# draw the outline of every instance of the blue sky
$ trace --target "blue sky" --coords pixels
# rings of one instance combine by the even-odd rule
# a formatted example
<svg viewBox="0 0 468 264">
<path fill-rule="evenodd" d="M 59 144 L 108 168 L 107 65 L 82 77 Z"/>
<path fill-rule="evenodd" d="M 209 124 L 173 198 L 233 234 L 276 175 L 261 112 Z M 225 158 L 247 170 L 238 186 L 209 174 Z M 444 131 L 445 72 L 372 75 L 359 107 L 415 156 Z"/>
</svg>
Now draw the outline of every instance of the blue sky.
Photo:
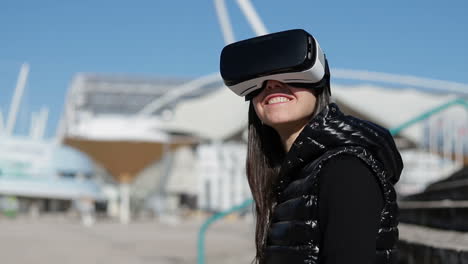
<svg viewBox="0 0 468 264">
<path fill-rule="evenodd" d="M 152 76 L 196 77 L 217 71 L 219 55 L 224 43 L 212 0 L 197 1 L 177 0 L 159 1 L 151 0 L 129 1 L 108 0 L 90 1 L 51 1 L 3 0 L 0 5 L 0 107 L 6 114 L 20 66 L 24 62 L 29 62 L 31 69 L 24 101 L 17 125 L 16 133 L 24 133 L 28 130 L 30 113 L 45 105 L 51 109 L 47 135 L 53 135 L 62 109 L 66 92 L 73 75 L 79 72 L 90 72 Z M 282 1 L 251 0 L 267 28 L 271 32 L 294 28 L 304 28 L 316 37 L 325 51 L 332 67 L 413 75 L 423 77 L 468 83 L 468 15 L 468 1 L 461 0 L 447 1 L 399 1 L 314 1 L 310 0 Z M 226 0 L 236 39 L 242 39 L 255 36 L 234 0 Z"/>
</svg>

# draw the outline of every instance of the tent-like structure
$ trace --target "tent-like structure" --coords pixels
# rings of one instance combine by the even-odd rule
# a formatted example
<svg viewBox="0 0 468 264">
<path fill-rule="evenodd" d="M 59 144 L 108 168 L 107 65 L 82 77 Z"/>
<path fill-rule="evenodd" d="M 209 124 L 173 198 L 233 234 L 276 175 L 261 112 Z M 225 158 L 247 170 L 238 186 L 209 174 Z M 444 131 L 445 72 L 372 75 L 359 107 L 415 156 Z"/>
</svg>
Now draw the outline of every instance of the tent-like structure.
<svg viewBox="0 0 468 264">
<path fill-rule="evenodd" d="M 181 146 L 212 145 L 212 150 L 194 151 L 193 155 L 201 155 L 194 159 L 183 158 L 187 162 L 199 163 L 202 157 L 211 157 L 218 162 L 225 162 L 226 158 L 244 154 L 235 147 L 231 147 L 231 155 L 219 147 L 221 143 L 233 140 L 239 144 L 245 144 L 248 104 L 225 87 L 218 76 L 214 75 L 193 80 L 156 78 L 150 79 L 145 78 L 105 76 L 93 74 L 80 74 L 75 77 L 68 95 L 61 133 L 64 142 L 85 152 L 104 167 L 123 185 L 134 182 L 141 186 L 151 182 L 158 186 L 157 190 L 174 187 L 174 182 L 191 182 L 193 175 L 178 172 L 187 170 L 177 169 L 177 165 L 162 157 Z M 334 83 L 332 87 L 332 99 L 337 102 L 344 112 L 372 121 L 388 128 L 395 128 L 412 119 L 454 99 L 455 95 L 430 93 L 408 88 L 393 88 L 372 84 L 357 84 L 349 85 Z M 397 142 L 408 142 L 413 146 L 423 146 L 427 140 L 427 122 L 418 122 L 398 133 Z M 167 162 L 166 166 L 159 166 L 151 173 L 143 173 L 142 179 L 135 182 L 134 178 L 156 161 Z M 198 192 L 200 197 L 206 191 L 201 183 L 195 191 L 193 185 L 187 185 L 183 188 L 173 188 L 188 193 Z M 209 181 L 220 181 L 214 176 L 198 179 L 210 187 L 214 184 Z M 219 171 L 218 167 L 208 164 L 193 167 L 196 175 L 195 168 L 208 168 L 212 166 L 212 170 Z M 172 164 L 172 174 L 167 168 Z M 467 111 L 458 112 L 462 117 Z M 232 159 L 244 163 L 237 157 Z M 213 171 L 204 174 L 214 175 Z"/>
<path fill-rule="evenodd" d="M 234 120 L 228 125 L 223 125 L 211 132 L 210 137 L 222 138 L 233 131 L 239 130 L 242 122 L 235 117 L 242 114 L 236 111 L 243 104 L 229 98 L 223 93 L 219 94 L 221 82 L 217 76 L 193 82 L 182 79 L 154 78 L 143 78 L 86 74 L 78 74 L 73 80 L 67 96 L 65 110 L 61 123 L 59 133 L 61 141 L 86 153 L 97 163 L 107 170 L 120 183 L 121 197 L 121 221 L 126 222 L 129 217 L 129 184 L 133 182 L 136 176 L 151 164 L 162 159 L 164 155 L 181 146 L 192 145 L 206 139 L 205 134 L 211 131 L 205 129 L 196 132 L 181 126 L 168 127 L 165 131 L 162 124 L 170 124 L 176 110 L 184 112 L 185 105 L 181 105 L 182 102 L 191 102 L 197 99 L 204 101 L 209 107 L 203 111 L 203 122 L 197 118 L 184 116 L 186 122 L 198 122 L 197 127 L 212 129 L 205 122 L 215 122 L 222 124 L 221 120 L 212 117 L 219 116 Z M 224 113 L 214 109 L 222 106 L 226 107 Z M 219 103 L 216 107 L 210 106 L 215 102 Z M 229 111 L 233 111 L 231 115 L 226 115 Z M 207 114 L 210 110 L 213 115 Z"/>
</svg>

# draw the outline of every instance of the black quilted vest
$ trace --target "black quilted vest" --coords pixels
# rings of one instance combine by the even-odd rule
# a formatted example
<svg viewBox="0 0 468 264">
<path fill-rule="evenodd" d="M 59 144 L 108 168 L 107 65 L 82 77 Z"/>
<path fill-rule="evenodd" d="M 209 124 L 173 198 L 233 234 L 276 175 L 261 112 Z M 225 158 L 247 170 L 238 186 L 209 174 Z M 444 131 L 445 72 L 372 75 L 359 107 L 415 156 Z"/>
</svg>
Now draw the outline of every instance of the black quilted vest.
<svg viewBox="0 0 468 264">
<path fill-rule="evenodd" d="M 383 193 L 384 201 L 384 207 L 381 213 L 379 230 L 376 239 L 376 254 L 375 263 L 396 263 L 396 243 L 398 239 L 398 207 L 396 201 L 396 195 L 393 185 L 398 181 L 403 165 L 400 155 L 388 130 L 373 123 L 343 114 L 336 104 L 332 103 L 311 120 L 298 137 L 287 154 L 280 171 L 279 181 L 276 187 L 276 204 L 273 211 L 264 254 L 266 264 L 320 263 L 320 248 L 322 236 L 319 229 L 318 208 L 319 180 L 321 169 L 324 165 L 338 155 L 352 155 L 364 161 L 372 171 L 378 181 Z"/>
</svg>

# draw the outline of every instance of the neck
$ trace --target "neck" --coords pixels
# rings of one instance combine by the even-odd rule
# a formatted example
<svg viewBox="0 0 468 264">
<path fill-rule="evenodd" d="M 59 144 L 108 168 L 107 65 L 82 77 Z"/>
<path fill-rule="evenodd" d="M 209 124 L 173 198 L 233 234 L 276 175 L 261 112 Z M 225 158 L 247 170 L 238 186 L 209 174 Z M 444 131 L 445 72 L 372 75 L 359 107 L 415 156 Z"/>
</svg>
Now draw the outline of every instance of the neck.
<svg viewBox="0 0 468 264">
<path fill-rule="evenodd" d="M 275 127 L 275 129 L 278 133 L 281 139 L 284 148 L 286 153 L 289 152 L 290 149 L 292 145 L 298 136 L 304 128 L 308 121 L 307 119 L 296 122 L 296 123 L 293 124 L 289 124 L 282 126 Z"/>
</svg>

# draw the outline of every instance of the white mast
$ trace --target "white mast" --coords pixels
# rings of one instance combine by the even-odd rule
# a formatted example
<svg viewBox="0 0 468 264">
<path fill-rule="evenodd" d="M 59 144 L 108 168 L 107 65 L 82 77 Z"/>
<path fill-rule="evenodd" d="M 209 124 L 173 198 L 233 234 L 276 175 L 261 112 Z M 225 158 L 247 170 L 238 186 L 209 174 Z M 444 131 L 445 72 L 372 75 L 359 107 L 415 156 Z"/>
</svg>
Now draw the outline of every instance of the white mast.
<svg viewBox="0 0 468 264">
<path fill-rule="evenodd" d="M 6 133 L 7 135 L 11 135 L 13 133 L 15 125 L 18 112 L 26 83 L 28 76 L 29 70 L 29 66 L 26 62 L 21 67 L 20 73 L 19 74 L 17 83 L 11 104 L 9 111 L 8 116 L 6 127 Z"/>
<path fill-rule="evenodd" d="M 48 118 L 49 113 L 49 109 L 46 107 L 42 107 L 38 114 L 37 112 L 33 113 L 32 112 L 30 135 L 31 138 L 36 140 L 43 139 Z"/>
<path fill-rule="evenodd" d="M 32 112 L 31 115 L 30 125 L 29 136 L 30 138 L 34 138 L 35 136 L 37 124 L 37 122 L 39 115 L 37 112 Z"/>
<path fill-rule="evenodd" d="M 234 42 L 236 40 L 235 39 L 230 21 L 229 17 L 224 0 L 214 0 L 214 2 L 219 21 L 222 31 L 224 38 L 226 46 L 227 45 Z"/>
<path fill-rule="evenodd" d="M 249 0 L 237 0 L 237 2 L 240 8 L 244 14 L 256 35 L 258 36 L 268 34 L 268 31 L 257 13 L 255 9 Z"/>
<path fill-rule="evenodd" d="M 37 128 L 36 139 L 43 139 L 45 134 L 45 130 L 47 126 L 47 124 L 49 113 L 49 109 L 46 107 L 42 107 L 40 111 L 38 121 Z"/>
</svg>

